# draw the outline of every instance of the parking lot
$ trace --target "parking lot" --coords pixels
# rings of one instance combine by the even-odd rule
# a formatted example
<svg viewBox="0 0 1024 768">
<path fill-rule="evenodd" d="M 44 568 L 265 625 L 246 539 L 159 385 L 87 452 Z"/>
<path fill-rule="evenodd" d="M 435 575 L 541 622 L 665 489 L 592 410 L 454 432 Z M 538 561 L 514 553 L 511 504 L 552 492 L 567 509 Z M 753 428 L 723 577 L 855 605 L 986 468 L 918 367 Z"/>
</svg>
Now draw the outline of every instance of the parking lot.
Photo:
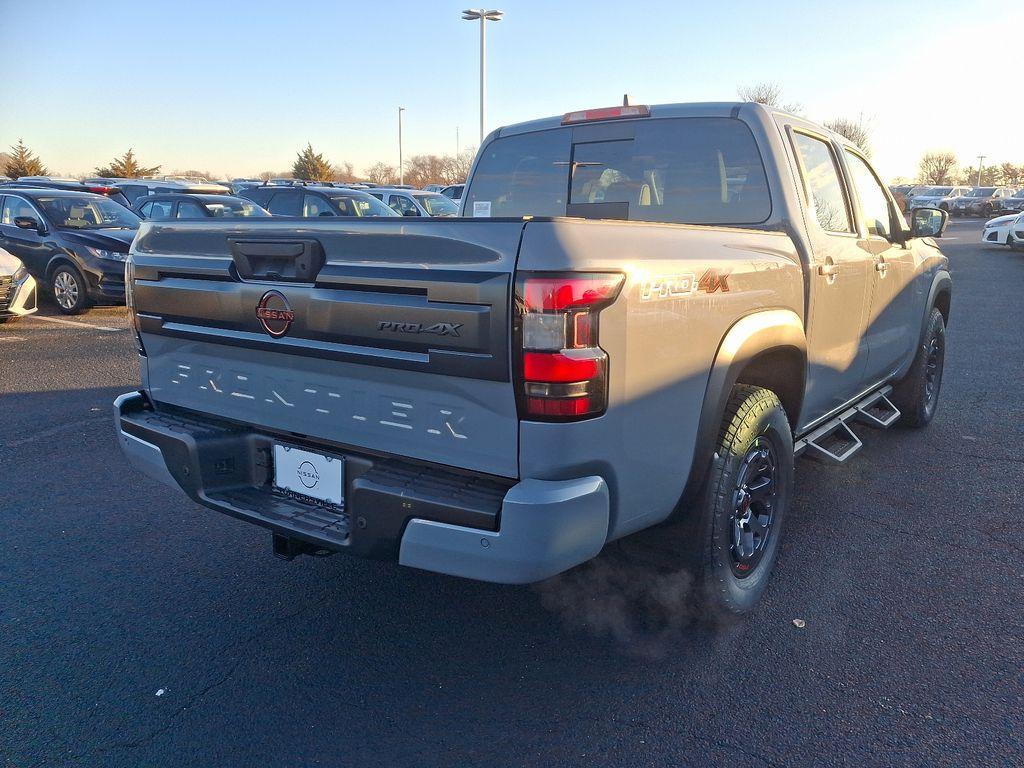
<svg viewBox="0 0 1024 768">
<path fill-rule="evenodd" d="M 844 467 L 798 461 L 796 493 L 773 583 L 755 616 L 731 629 L 711 633 L 678 612 L 688 586 L 622 558 L 618 545 L 591 564 L 535 587 L 507 587 L 466 581 L 343 556 L 283 562 L 272 557 L 268 532 L 207 510 L 128 468 L 115 442 L 110 405 L 115 396 L 136 386 L 138 370 L 124 309 L 104 308 L 66 319 L 45 302 L 40 315 L 0 328 L 0 660 L 0 754 L 3 766 L 496 765 L 1020 765 L 1024 722 L 1024 614 L 1020 607 L 1024 471 L 1024 348 L 1021 344 L 1024 257 L 1005 248 L 981 246 L 979 220 L 954 220 L 943 243 L 955 284 L 942 403 L 934 423 L 924 431 L 868 432 L 862 453 Z"/>
</svg>

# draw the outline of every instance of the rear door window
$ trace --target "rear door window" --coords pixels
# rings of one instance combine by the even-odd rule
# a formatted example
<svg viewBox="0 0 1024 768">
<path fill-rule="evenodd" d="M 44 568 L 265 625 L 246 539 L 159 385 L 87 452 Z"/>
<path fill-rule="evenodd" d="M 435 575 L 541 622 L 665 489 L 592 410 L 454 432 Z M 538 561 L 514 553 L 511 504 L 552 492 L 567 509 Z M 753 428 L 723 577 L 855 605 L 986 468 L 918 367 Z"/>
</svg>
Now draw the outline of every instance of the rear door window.
<svg viewBox="0 0 1024 768">
<path fill-rule="evenodd" d="M 204 210 L 197 203 L 190 201 L 182 201 L 178 203 L 177 219 L 194 219 L 206 217 Z"/>
<path fill-rule="evenodd" d="M 310 194 L 304 194 L 303 209 L 302 216 L 307 217 L 334 216 L 335 213 L 326 199 Z"/>
<path fill-rule="evenodd" d="M 853 233 L 854 229 L 837 165 L 830 144 L 823 140 L 801 133 L 794 133 L 793 139 L 800 161 L 802 175 L 810 197 L 809 203 L 813 209 L 819 224 L 824 231 L 836 233 Z"/>
<path fill-rule="evenodd" d="M 267 207 L 270 213 L 275 215 L 300 216 L 302 212 L 301 197 L 300 192 L 296 190 L 282 190 L 274 193 Z"/>
<path fill-rule="evenodd" d="M 639 119 L 611 130 L 604 124 L 590 124 L 498 138 L 485 149 L 469 186 L 466 211 L 485 210 L 492 216 L 558 216 L 569 215 L 657 222 L 708 224 L 754 224 L 764 222 L 771 214 L 770 195 L 761 155 L 749 128 L 740 120 L 728 118 Z"/>
<path fill-rule="evenodd" d="M 171 219 L 173 215 L 173 203 L 169 201 L 153 201 L 151 210 L 147 218 L 153 220 L 164 220 Z"/>
</svg>

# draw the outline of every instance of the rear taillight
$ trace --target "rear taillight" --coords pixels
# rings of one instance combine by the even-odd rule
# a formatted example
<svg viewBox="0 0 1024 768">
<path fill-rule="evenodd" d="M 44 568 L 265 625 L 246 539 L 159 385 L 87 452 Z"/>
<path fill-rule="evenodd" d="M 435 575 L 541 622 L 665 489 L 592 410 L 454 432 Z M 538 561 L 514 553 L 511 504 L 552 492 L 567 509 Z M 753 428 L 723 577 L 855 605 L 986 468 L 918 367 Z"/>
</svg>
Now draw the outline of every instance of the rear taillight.
<svg viewBox="0 0 1024 768">
<path fill-rule="evenodd" d="M 126 305 L 130 323 L 132 324 L 136 342 L 137 350 L 140 356 L 146 356 L 146 352 L 142 341 L 140 325 L 135 305 L 134 294 L 134 278 L 135 270 L 131 254 L 129 254 L 125 266 L 125 291 Z"/>
<path fill-rule="evenodd" d="M 607 407 L 608 355 L 599 346 L 599 312 L 617 299 L 624 280 L 622 273 L 519 273 L 517 280 L 517 352 L 519 361 L 516 383 L 521 418 L 533 420 L 573 420 L 601 415 Z"/>
</svg>

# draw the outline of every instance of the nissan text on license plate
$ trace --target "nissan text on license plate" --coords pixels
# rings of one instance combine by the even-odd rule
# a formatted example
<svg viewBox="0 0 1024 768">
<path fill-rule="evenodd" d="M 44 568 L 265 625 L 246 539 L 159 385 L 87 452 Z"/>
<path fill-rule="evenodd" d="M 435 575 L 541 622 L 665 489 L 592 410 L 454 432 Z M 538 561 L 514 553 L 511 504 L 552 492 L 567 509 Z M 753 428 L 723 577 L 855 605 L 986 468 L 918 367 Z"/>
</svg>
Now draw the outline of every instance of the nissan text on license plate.
<svg viewBox="0 0 1024 768">
<path fill-rule="evenodd" d="M 340 457 L 334 457 L 312 452 L 289 446 L 274 444 L 274 487 L 289 491 L 325 502 L 338 505 L 342 503 L 344 491 L 344 460 Z"/>
</svg>

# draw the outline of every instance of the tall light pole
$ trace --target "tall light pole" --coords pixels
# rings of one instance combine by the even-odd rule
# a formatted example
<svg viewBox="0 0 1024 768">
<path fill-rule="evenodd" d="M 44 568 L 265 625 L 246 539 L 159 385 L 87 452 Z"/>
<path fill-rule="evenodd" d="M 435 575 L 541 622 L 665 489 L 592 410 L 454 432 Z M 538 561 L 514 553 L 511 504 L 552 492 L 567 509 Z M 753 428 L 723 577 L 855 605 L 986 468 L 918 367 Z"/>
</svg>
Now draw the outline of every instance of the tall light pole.
<svg viewBox="0 0 1024 768">
<path fill-rule="evenodd" d="M 399 166 L 400 184 L 404 184 L 404 169 L 403 158 L 402 135 L 402 113 L 406 110 L 400 106 L 398 109 L 398 138 L 399 160 Z"/>
<path fill-rule="evenodd" d="M 987 157 L 983 155 L 978 156 L 979 163 L 977 175 L 977 179 L 976 186 L 981 187 L 981 178 L 983 161 Z"/>
<path fill-rule="evenodd" d="M 482 145 L 485 134 L 486 88 L 486 21 L 500 21 L 504 13 L 500 10 L 468 9 L 463 11 L 462 19 L 471 21 L 479 19 L 480 23 L 480 144 Z"/>
</svg>

